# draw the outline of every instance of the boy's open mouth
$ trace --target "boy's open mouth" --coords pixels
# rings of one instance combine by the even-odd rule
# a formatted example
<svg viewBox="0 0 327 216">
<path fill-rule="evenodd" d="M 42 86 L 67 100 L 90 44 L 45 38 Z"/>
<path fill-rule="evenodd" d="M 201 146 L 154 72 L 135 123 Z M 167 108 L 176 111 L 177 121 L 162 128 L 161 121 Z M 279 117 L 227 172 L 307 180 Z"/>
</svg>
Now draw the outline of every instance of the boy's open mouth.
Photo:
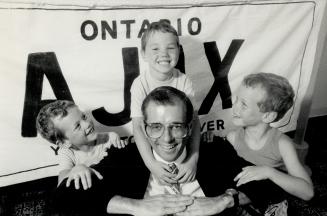
<svg viewBox="0 0 327 216">
<path fill-rule="evenodd" d="M 93 127 L 89 127 L 86 131 L 86 136 L 87 136 L 92 133 L 94 132 L 94 127 L 92 126 Z"/>
</svg>

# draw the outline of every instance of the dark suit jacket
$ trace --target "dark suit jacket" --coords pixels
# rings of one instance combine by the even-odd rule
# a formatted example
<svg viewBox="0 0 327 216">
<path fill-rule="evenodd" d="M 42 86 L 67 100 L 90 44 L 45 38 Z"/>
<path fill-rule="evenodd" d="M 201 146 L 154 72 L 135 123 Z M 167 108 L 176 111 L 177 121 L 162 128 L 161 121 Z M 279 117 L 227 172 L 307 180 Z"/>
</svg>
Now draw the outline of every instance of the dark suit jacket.
<svg viewBox="0 0 327 216">
<path fill-rule="evenodd" d="M 123 149 L 111 148 L 108 152 L 108 156 L 97 165 L 93 167 L 103 175 L 104 179 L 100 180 L 93 178 L 91 188 L 87 190 L 77 190 L 72 187 L 69 188 L 65 187 L 65 181 L 59 186 L 56 192 L 56 199 L 58 204 L 61 209 L 77 212 L 81 214 L 99 215 L 105 212 L 108 203 L 113 196 L 118 195 L 131 198 L 142 199 L 145 193 L 150 174 L 143 161 L 137 149 L 135 144 L 131 144 Z M 213 143 L 201 143 L 196 177 L 204 193 L 208 197 L 212 197 L 220 195 L 224 193 L 226 189 L 235 187 L 234 177 L 241 171 L 243 166 L 252 165 L 238 156 L 231 144 L 219 137 L 215 137 Z M 269 181 L 258 181 L 247 184 L 237 189 L 242 191 L 259 207 L 264 207 L 270 202 L 275 202 L 275 196 L 266 192 L 267 187 L 271 189 L 278 187 Z"/>
</svg>

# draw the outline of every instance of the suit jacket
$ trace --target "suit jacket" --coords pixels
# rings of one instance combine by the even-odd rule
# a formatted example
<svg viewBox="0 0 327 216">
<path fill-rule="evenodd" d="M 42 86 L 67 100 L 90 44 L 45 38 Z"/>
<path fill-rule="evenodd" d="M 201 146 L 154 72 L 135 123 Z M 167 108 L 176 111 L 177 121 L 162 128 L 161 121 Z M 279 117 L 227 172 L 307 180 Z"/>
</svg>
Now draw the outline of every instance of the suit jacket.
<svg viewBox="0 0 327 216">
<path fill-rule="evenodd" d="M 138 199 L 142 199 L 145 193 L 150 175 L 149 171 L 145 165 L 139 153 L 135 144 L 131 144 L 122 149 L 111 148 L 108 152 L 108 156 L 97 165 L 93 167 L 103 175 L 104 179 L 99 180 L 93 176 L 91 189 L 85 190 L 76 190 L 73 186 L 69 188 L 65 187 L 65 181 L 59 186 L 56 192 L 56 198 L 58 206 L 65 211 L 69 210 L 81 214 L 101 215 L 105 213 L 107 205 L 111 198 L 116 195 Z M 219 137 L 215 137 L 213 143 L 201 143 L 196 177 L 204 193 L 208 197 L 218 196 L 224 193 L 226 189 L 235 187 L 234 177 L 246 166 L 251 164 L 238 156 L 231 144 Z M 259 207 L 265 207 L 271 201 L 274 196 L 270 193 L 266 193 L 265 188 L 277 188 L 271 181 L 255 181 L 242 186 L 237 189 L 243 192 Z"/>
</svg>

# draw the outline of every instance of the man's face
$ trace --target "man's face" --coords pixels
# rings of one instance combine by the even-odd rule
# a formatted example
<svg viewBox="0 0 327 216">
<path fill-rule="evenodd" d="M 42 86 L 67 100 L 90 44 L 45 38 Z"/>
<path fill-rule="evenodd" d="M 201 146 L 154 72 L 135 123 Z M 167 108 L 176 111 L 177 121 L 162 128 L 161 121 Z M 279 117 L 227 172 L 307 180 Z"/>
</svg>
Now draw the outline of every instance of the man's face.
<svg viewBox="0 0 327 216">
<path fill-rule="evenodd" d="M 165 33 L 158 31 L 159 32 L 154 32 L 150 35 L 145 47 L 145 49 L 142 53 L 143 58 L 149 65 L 150 71 L 152 75 L 159 79 L 164 78 L 170 78 L 172 70 L 176 65 L 178 61 L 179 55 L 179 47 L 177 43 L 176 36 L 171 33 Z"/>
<path fill-rule="evenodd" d="M 187 137 L 185 138 L 177 139 L 173 137 L 168 125 L 175 124 L 182 124 L 186 123 L 185 120 L 185 116 L 183 106 L 181 102 L 176 102 L 176 105 L 160 105 L 150 102 L 146 109 L 146 121 L 148 124 L 159 123 L 166 126 L 162 136 L 157 139 L 150 139 L 151 146 L 158 155 L 163 159 L 168 162 L 176 160 L 180 156 L 184 149 L 187 141 Z"/>
<path fill-rule="evenodd" d="M 259 105 L 257 104 L 265 99 L 265 91 L 260 87 L 247 87 L 243 85 L 242 85 L 236 95 L 236 100 L 233 105 L 233 114 L 232 119 L 234 124 L 238 126 L 254 126 L 262 122 L 264 113 L 260 111 Z"/>
<path fill-rule="evenodd" d="M 92 143 L 96 140 L 97 136 L 96 132 L 94 130 L 94 126 L 92 120 L 84 113 L 80 111 L 78 107 L 74 107 L 68 109 L 68 114 L 64 117 L 59 116 L 53 119 L 54 126 L 63 133 L 63 134 L 70 144 L 72 144 L 74 148 L 80 149 L 82 146 L 91 144 Z"/>
</svg>

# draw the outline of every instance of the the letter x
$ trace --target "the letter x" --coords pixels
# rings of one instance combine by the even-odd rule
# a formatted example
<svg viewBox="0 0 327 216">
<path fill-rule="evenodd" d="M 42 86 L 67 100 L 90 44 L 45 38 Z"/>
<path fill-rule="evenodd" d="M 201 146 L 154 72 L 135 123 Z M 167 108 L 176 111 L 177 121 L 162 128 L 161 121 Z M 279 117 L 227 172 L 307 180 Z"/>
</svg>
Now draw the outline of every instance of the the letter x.
<svg viewBox="0 0 327 216">
<path fill-rule="evenodd" d="M 231 108 L 232 106 L 231 91 L 230 86 L 228 80 L 228 73 L 230 69 L 234 59 L 236 55 L 244 41 L 245 40 L 233 40 L 223 60 L 222 61 L 215 41 L 211 42 L 205 42 L 204 45 L 205 53 L 207 58 L 213 75 L 215 80 L 210 90 L 205 98 L 202 103 L 199 110 L 199 115 L 208 114 L 213 104 L 218 93 L 220 93 L 222 104 L 223 109 Z"/>
</svg>

